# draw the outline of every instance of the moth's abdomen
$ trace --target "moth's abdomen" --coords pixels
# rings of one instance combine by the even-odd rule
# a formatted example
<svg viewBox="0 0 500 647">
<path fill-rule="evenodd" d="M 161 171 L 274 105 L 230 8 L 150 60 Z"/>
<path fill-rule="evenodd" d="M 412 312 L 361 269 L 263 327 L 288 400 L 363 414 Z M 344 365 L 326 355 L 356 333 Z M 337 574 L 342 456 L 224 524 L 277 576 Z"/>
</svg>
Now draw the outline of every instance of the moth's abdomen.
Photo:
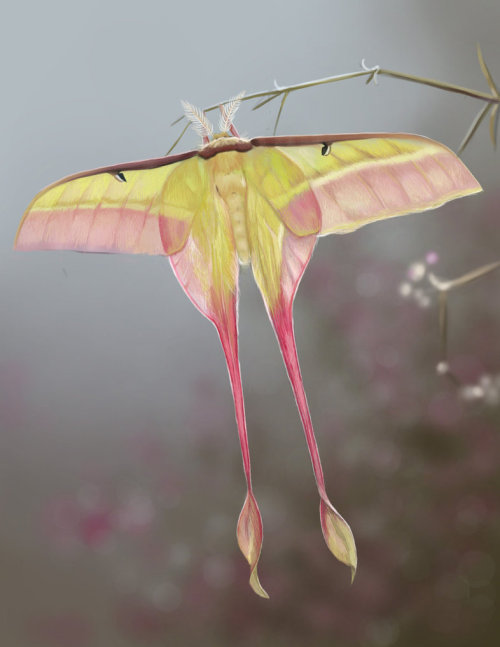
<svg viewBox="0 0 500 647">
<path fill-rule="evenodd" d="M 247 265 L 250 261 L 250 251 L 247 228 L 246 215 L 246 203 L 247 185 L 241 166 L 240 155 L 235 152 L 228 152 L 213 157 L 213 179 L 218 194 L 225 204 L 231 223 L 235 245 L 240 263 Z"/>
</svg>

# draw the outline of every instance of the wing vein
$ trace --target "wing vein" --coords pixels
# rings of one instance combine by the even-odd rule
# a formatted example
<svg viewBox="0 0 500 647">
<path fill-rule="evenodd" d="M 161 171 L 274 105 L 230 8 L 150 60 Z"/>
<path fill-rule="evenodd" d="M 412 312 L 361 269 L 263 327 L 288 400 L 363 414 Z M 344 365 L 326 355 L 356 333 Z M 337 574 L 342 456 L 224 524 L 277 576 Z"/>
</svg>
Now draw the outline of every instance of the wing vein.
<svg viewBox="0 0 500 647">
<path fill-rule="evenodd" d="M 446 168 L 441 162 L 436 155 L 432 154 L 431 157 L 440 167 L 452 183 L 453 187 L 456 187 L 456 183 L 454 179 L 448 172 Z"/>
</svg>

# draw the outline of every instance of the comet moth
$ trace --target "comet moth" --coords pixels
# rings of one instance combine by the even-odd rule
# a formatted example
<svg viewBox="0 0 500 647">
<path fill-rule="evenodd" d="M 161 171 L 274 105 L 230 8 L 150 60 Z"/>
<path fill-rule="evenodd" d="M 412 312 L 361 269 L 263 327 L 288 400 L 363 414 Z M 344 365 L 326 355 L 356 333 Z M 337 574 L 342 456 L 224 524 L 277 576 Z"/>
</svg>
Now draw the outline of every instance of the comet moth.
<svg viewBox="0 0 500 647">
<path fill-rule="evenodd" d="M 250 566 L 250 585 L 257 594 L 268 597 L 259 580 L 257 569 L 263 538 L 261 515 L 252 488 L 250 459 L 238 354 L 237 306 L 239 265 L 250 265 L 278 340 L 303 425 L 320 500 L 320 522 L 327 547 L 342 562 L 350 567 L 353 578 L 358 563 L 352 530 L 329 500 L 298 361 L 294 336 L 292 308 L 295 293 L 319 236 L 351 232 L 374 221 L 438 207 L 447 201 L 481 191 L 481 187 L 463 163 L 444 145 L 417 135 L 387 133 L 241 138 L 232 122 L 240 101 L 241 95 L 221 108 L 219 132 L 215 134 L 204 113 L 185 102 L 185 114 L 202 138 L 201 148 L 180 154 L 94 169 L 64 178 L 41 191 L 28 206 L 16 235 L 16 250 L 70 250 L 96 252 L 166 255 L 180 284 L 197 309 L 215 325 L 221 341 L 230 378 L 247 488 L 247 493 L 237 526 L 238 544 Z"/>
</svg>

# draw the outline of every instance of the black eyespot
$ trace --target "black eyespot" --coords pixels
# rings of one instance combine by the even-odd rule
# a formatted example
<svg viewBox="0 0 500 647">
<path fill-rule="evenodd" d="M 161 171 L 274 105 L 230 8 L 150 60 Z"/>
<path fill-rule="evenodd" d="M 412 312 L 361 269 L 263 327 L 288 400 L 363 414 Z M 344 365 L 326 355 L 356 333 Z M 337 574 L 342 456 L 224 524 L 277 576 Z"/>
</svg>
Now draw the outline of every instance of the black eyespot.
<svg viewBox="0 0 500 647">
<path fill-rule="evenodd" d="M 115 179 L 116 179 L 121 182 L 125 182 L 127 181 L 124 174 L 120 171 L 114 175 Z"/>
<path fill-rule="evenodd" d="M 321 151 L 322 156 L 326 156 L 330 154 L 331 148 L 330 144 L 324 143 L 323 143 Z"/>
</svg>

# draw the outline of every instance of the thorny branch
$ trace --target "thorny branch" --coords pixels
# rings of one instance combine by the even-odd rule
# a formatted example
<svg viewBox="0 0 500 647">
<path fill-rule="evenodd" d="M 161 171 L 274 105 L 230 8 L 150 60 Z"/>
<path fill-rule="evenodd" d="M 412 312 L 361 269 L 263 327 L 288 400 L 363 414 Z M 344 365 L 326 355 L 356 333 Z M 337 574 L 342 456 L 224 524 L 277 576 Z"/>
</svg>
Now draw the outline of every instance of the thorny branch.
<svg viewBox="0 0 500 647">
<path fill-rule="evenodd" d="M 456 93 L 475 98 L 484 103 L 468 130 L 459 147 L 458 152 L 461 153 L 465 148 L 486 116 L 490 113 L 490 121 L 489 128 L 491 140 L 495 149 L 498 124 L 498 113 L 500 102 L 500 93 L 486 64 L 479 45 L 477 45 L 477 54 L 481 69 L 490 89 L 490 93 L 467 88 L 454 84 L 414 75 L 398 72 L 377 66 L 367 67 L 363 58 L 361 65 L 362 69 L 358 71 L 295 84 L 286 86 L 281 86 L 274 82 L 274 89 L 252 93 L 243 97 L 242 101 L 260 100 L 252 109 L 255 110 L 280 97 L 281 101 L 274 128 L 274 133 L 276 132 L 285 102 L 291 93 L 312 87 L 339 82 L 361 77 L 366 77 L 366 84 L 377 83 L 378 77 L 385 76 L 414 83 L 418 83 L 446 91 Z M 186 126 L 167 153 L 171 152 L 180 141 L 187 128 Z M 219 108 L 219 103 L 206 107 L 203 112 L 209 112 Z M 171 123 L 175 125 L 183 120 L 185 116 L 181 116 Z M 228 103 L 231 99 L 221 102 L 223 106 Z"/>
</svg>

